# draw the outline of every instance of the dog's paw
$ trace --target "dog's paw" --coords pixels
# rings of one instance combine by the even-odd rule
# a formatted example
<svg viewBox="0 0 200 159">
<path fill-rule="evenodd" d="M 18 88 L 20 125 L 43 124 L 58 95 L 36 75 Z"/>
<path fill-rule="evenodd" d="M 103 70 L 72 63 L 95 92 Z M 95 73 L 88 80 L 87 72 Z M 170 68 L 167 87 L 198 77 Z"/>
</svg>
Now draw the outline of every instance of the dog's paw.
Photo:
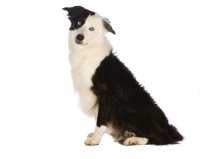
<svg viewBox="0 0 200 159">
<path fill-rule="evenodd" d="M 94 138 L 90 137 L 89 137 L 85 140 L 84 144 L 88 146 L 92 146 L 99 145 L 100 141 Z M 92 135 L 93 135 L 93 134 L 92 133 Z"/>
<path fill-rule="evenodd" d="M 89 133 L 87 137 L 88 138 L 92 138 L 94 133 Z"/>
<path fill-rule="evenodd" d="M 125 147 L 126 146 L 135 145 L 145 145 L 148 141 L 148 139 L 147 138 L 133 137 L 129 137 L 131 138 L 127 138 L 124 142 Z"/>
</svg>

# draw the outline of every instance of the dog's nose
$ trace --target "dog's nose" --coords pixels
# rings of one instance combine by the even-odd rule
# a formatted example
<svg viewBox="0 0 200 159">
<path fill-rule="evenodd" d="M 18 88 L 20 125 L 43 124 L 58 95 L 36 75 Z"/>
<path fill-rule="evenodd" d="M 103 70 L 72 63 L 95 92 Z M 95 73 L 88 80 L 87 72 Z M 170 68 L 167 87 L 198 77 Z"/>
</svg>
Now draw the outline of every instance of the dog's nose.
<svg viewBox="0 0 200 159">
<path fill-rule="evenodd" d="M 84 36 L 80 34 L 79 33 L 76 37 L 76 38 L 78 41 L 82 41 L 84 38 Z"/>
</svg>

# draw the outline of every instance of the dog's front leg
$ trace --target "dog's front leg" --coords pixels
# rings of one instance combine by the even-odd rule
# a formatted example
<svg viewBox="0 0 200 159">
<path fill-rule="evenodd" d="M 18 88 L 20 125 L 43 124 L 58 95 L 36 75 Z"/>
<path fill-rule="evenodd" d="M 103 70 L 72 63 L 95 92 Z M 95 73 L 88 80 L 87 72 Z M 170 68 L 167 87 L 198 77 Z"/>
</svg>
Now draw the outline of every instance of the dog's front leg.
<svg viewBox="0 0 200 159">
<path fill-rule="evenodd" d="M 102 102 L 100 99 L 98 105 L 99 106 L 98 111 L 97 120 L 96 127 L 94 133 L 90 133 L 87 138 L 85 142 L 83 142 L 87 145 L 92 145 L 90 146 L 98 145 L 100 142 L 102 137 L 106 131 L 107 129 L 107 114 L 108 114 L 105 108 L 105 102 Z"/>
<path fill-rule="evenodd" d="M 99 144 L 101 140 L 102 136 L 103 136 L 107 129 L 107 127 L 102 125 L 100 127 L 96 126 L 96 128 L 93 134 L 89 134 L 88 137 L 84 143 L 87 145 L 89 145 L 94 146 Z"/>
</svg>

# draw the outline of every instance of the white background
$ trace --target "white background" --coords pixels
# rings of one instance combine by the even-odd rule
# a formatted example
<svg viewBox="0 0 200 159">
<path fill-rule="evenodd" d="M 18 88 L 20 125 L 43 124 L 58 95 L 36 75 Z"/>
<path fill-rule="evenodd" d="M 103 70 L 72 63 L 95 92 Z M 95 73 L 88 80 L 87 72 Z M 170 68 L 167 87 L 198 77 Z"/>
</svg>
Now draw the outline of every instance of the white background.
<svg viewBox="0 0 200 159">
<path fill-rule="evenodd" d="M 200 102 L 200 0 L 143 0 L 121 1 L 64 0 L 19 0 L 15 0 L 0 1 L 0 159 L 34 159 L 111 158 L 184 158 L 200 158 L 199 146 L 200 122 L 199 112 Z M 100 145 L 95 147 L 87 147 L 83 143 L 88 133 L 93 131 L 95 126 L 94 121 L 86 116 L 78 109 L 76 96 L 73 91 L 68 60 L 68 30 L 70 25 L 65 12 L 61 8 L 75 5 L 81 5 L 104 16 L 108 17 L 117 35 L 108 35 L 118 56 L 130 69 L 139 81 L 143 84 L 166 114 L 170 122 L 175 125 L 185 138 L 182 144 L 166 146 L 137 146 L 125 147 L 113 142 L 112 138 L 105 134 Z"/>
</svg>

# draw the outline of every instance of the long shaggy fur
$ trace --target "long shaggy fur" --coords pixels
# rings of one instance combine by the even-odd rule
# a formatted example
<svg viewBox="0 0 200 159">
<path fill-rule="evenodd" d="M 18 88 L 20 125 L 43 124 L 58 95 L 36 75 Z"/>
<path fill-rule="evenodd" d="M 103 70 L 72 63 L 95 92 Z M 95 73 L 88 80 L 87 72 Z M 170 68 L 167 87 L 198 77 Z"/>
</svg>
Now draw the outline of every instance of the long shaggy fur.
<svg viewBox="0 0 200 159">
<path fill-rule="evenodd" d="M 94 117 L 96 120 L 96 128 L 94 133 L 91 133 L 85 142 L 86 145 L 97 145 L 101 140 L 101 138 L 105 132 L 111 134 L 114 139 L 120 143 L 125 145 L 140 144 L 153 144 L 158 145 L 173 144 L 184 139 L 174 126 L 170 125 L 167 118 L 162 110 L 158 106 L 141 84 L 137 81 L 133 75 L 129 70 L 112 52 L 112 47 L 104 34 L 107 32 L 115 33 L 108 19 L 94 12 L 79 6 L 77 6 L 70 8 L 62 8 L 68 12 L 69 19 L 71 22 L 69 37 L 69 51 L 70 49 L 69 60 L 72 68 L 71 72 L 75 90 L 78 92 L 80 99 L 80 105 L 83 112 L 90 116 Z"/>
<path fill-rule="evenodd" d="M 131 133 L 127 134 L 127 132 L 133 132 L 136 136 L 141 137 L 145 137 L 149 139 L 148 144 L 155 144 L 159 145 L 175 143 L 183 139 L 174 126 L 169 125 L 168 121 L 165 115 L 161 109 L 157 105 L 151 97 L 149 93 L 138 83 L 130 71 L 120 62 L 116 56 L 110 53 L 110 55 L 103 60 L 100 65 L 97 69 L 95 74 L 92 79 L 93 85 L 92 90 L 97 97 L 100 106 L 98 115 L 100 119 L 96 121 L 98 127 L 102 124 L 109 125 L 114 130 L 112 136 L 117 140 L 122 141 L 131 136 Z"/>
</svg>

